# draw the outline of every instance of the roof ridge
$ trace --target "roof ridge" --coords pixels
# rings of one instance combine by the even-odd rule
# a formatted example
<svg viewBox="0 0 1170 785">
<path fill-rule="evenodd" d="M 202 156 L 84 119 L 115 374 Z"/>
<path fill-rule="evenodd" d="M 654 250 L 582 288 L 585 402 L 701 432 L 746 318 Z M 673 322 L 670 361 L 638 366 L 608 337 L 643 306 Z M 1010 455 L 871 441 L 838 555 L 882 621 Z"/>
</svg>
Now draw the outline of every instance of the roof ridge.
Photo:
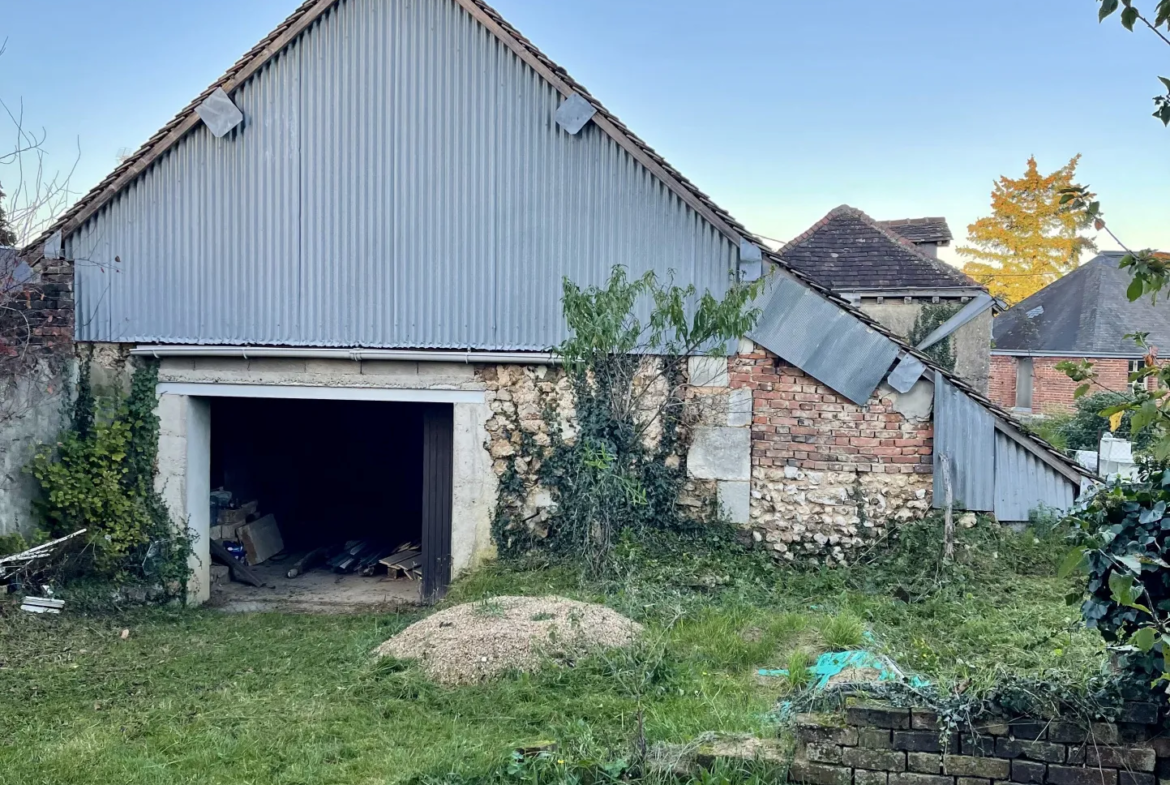
<svg viewBox="0 0 1170 785">
<path fill-rule="evenodd" d="M 787 251 L 799 245 L 808 239 L 835 217 L 843 215 L 854 217 L 881 234 L 890 241 L 909 252 L 918 260 L 926 264 L 936 271 L 954 280 L 958 284 L 968 287 L 977 288 L 985 292 L 987 288 L 976 281 L 959 269 L 925 253 L 913 243 L 892 230 L 885 227 L 862 210 L 847 204 L 842 204 L 832 209 L 819 221 L 803 233 L 787 243 L 775 252 L 782 255 Z"/>
</svg>

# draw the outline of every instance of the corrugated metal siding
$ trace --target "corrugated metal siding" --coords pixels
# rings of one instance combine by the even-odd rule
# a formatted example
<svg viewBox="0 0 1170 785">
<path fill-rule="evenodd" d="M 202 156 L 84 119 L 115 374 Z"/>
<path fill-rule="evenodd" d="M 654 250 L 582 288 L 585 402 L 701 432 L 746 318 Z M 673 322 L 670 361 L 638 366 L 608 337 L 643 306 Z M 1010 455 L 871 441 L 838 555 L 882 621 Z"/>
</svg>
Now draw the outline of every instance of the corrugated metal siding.
<svg viewBox="0 0 1170 785">
<path fill-rule="evenodd" d="M 748 336 L 783 359 L 860 405 L 865 403 L 889 370 L 898 353 L 897 345 L 840 307 L 828 301 L 804 285 L 785 275 L 780 275 L 765 295 L 760 320 Z"/>
<path fill-rule="evenodd" d="M 67 251 L 77 260 L 78 338 L 99 341 L 543 350 L 565 337 L 559 301 L 563 275 L 583 284 L 601 283 L 613 264 L 625 264 L 636 275 L 650 268 L 719 295 L 725 292 L 737 259 L 737 248 L 593 125 L 572 137 L 552 121 L 562 96 L 451 0 L 386 3 L 379 0 L 345 0 L 232 96 L 245 115 L 244 127 L 218 141 L 200 127 L 67 241 Z"/>
<path fill-rule="evenodd" d="M 997 432 L 995 436 L 996 461 L 995 468 L 995 495 L 994 512 L 997 519 L 1002 522 L 1027 521 L 1031 511 L 1043 506 L 1065 511 L 1073 506 L 1078 488 L 1066 477 L 1042 461 L 1034 454 L 1003 433 Z"/>
<path fill-rule="evenodd" d="M 940 373 L 936 372 L 934 398 L 934 477 L 933 498 L 935 507 L 945 507 L 945 491 L 940 457 L 946 454 L 950 459 L 953 500 L 956 504 L 973 511 L 993 511 L 995 499 L 995 428 L 993 414 L 948 382 Z"/>
</svg>

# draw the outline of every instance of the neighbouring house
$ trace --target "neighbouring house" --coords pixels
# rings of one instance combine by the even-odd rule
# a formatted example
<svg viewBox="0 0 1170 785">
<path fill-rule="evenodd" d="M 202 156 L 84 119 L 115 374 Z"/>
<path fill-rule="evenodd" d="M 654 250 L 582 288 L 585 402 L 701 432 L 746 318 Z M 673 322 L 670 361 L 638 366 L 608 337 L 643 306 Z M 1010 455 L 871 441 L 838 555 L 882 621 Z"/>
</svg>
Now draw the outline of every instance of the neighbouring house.
<svg viewBox="0 0 1170 785">
<path fill-rule="evenodd" d="M 1059 362 L 1085 360 L 1092 362 L 1102 387 L 1118 392 L 1127 389 L 1130 375 L 1143 366 L 1145 353 L 1129 335 L 1140 332 L 1148 333 L 1148 343 L 1160 350 L 1170 346 L 1170 303 L 1143 298 L 1131 303 L 1126 292 L 1132 280 L 1130 273 L 1118 267 L 1124 252 L 1105 252 L 1025 299 L 995 318 L 990 396 L 998 405 L 1028 414 L 1073 411 L 1075 390 L 1080 385 L 1055 367 Z M 1156 381 L 1151 377 L 1145 381 L 1152 386 Z"/>
<path fill-rule="evenodd" d="M 776 252 L 792 267 L 853 304 L 894 333 L 916 345 L 963 311 L 945 337 L 935 344 L 932 354 L 975 388 L 986 393 L 990 369 L 991 326 L 993 302 L 982 287 L 959 270 L 937 258 L 937 249 L 951 242 L 951 232 L 943 218 L 929 218 L 876 221 L 856 208 L 842 205 Z"/>
<path fill-rule="evenodd" d="M 160 361 L 158 487 L 174 514 L 198 535 L 192 560 L 192 600 L 208 598 L 209 490 L 221 484 L 263 488 L 267 506 L 305 542 L 335 534 L 339 525 L 361 525 L 421 541 L 424 591 L 429 595 L 495 552 L 492 527 L 504 479 L 536 524 L 546 519 L 550 502 L 521 448 L 550 440 L 541 412 L 554 408 L 571 425 L 574 403 L 567 377 L 547 350 L 566 336 L 559 295 L 564 276 L 584 285 L 603 283 L 615 263 L 638 275 L 650 269 L 721 296 L 735 280 L 768 277 L 759 324 L 726 356 L 689 358 L 692 393 L 721 403 L 691 428 L 682 456 L 693 493 L 717 497 L 728 516 L 780 559 L 838 561 L 900 521 L 921 517 L 951 494 L 958 504 L 1019 522 L 1040 504 L 1068 508 L 1088 476 L 958 376 L 941 367 L 735 221 L 481 0 L 309 0 L 80 201 L 42 237 L 46 259 L 74 260 L 78 352 L 112 376 L 143 358 Z M 342 518 L 327 504 L 341 487 L 349 506 Z M 886 230 L 874 229 L 876 239 L 898 247 Z"/>
</svg>

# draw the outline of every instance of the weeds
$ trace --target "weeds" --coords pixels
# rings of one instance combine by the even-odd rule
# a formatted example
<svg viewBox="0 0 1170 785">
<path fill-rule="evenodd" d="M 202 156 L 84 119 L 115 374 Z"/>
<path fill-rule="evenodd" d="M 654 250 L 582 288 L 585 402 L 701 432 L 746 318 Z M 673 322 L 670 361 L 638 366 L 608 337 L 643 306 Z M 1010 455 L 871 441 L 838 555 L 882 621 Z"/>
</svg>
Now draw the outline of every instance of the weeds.
<svg viewBox="0 0 1170 785">
<path fill-rule="evenodd" d="M 864 641 L 865 624 L 862 619 L 850 612 L 842 612 L 829 619 L 822 631 L 822 637 L 825 644 L 831 651 L 842 651 L 860 648 Z"/>
</svg>

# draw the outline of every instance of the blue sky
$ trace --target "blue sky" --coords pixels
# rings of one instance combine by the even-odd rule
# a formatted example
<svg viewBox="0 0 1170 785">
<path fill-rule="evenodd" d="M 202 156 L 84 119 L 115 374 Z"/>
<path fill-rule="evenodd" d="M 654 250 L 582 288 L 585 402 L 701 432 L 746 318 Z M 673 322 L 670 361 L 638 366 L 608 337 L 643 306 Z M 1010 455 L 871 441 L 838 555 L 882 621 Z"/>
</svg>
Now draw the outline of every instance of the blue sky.
<svg viewBox="0 0 1170 785">
<path fill-rule="evenodd" d="M 1047 172 L 1081 152 L 1080 178 L 1099 192 L 1112 228 L 1130 245 L 1170 248 L 1170 132 L 1150 116 L 1158 75 L 1170 75 L 1170 50 L 1147 33 L 1126 33 L 1115 20 L 1098 25 L 1095 0 L 887 0 L 722 0 L 495 0 L 496 8 L 686 175 L 755 232 L 783 240 L 797 234 L 839 203 L 853 204 L 877 218 L 944 215 L 961 238 L 967 224 L 988 211 L 991 184 L 999 174 L 1018 175 L 1031 154 Z M 81 148 L 73 189 L 84 192 L 114 167 L 119 150 L 135 148 L 289 13 L 299 0 L 208 0 L 163 3 L 158 0 L 40 0 L 34 3 L 0 0 L 0 38 L 7 38 L 7 51 L 0 59 L 0 97 L 11 105 L 23 99 L 26 118 L 46 130 L 52 159 L 66 169 Z"/>
</svg>

